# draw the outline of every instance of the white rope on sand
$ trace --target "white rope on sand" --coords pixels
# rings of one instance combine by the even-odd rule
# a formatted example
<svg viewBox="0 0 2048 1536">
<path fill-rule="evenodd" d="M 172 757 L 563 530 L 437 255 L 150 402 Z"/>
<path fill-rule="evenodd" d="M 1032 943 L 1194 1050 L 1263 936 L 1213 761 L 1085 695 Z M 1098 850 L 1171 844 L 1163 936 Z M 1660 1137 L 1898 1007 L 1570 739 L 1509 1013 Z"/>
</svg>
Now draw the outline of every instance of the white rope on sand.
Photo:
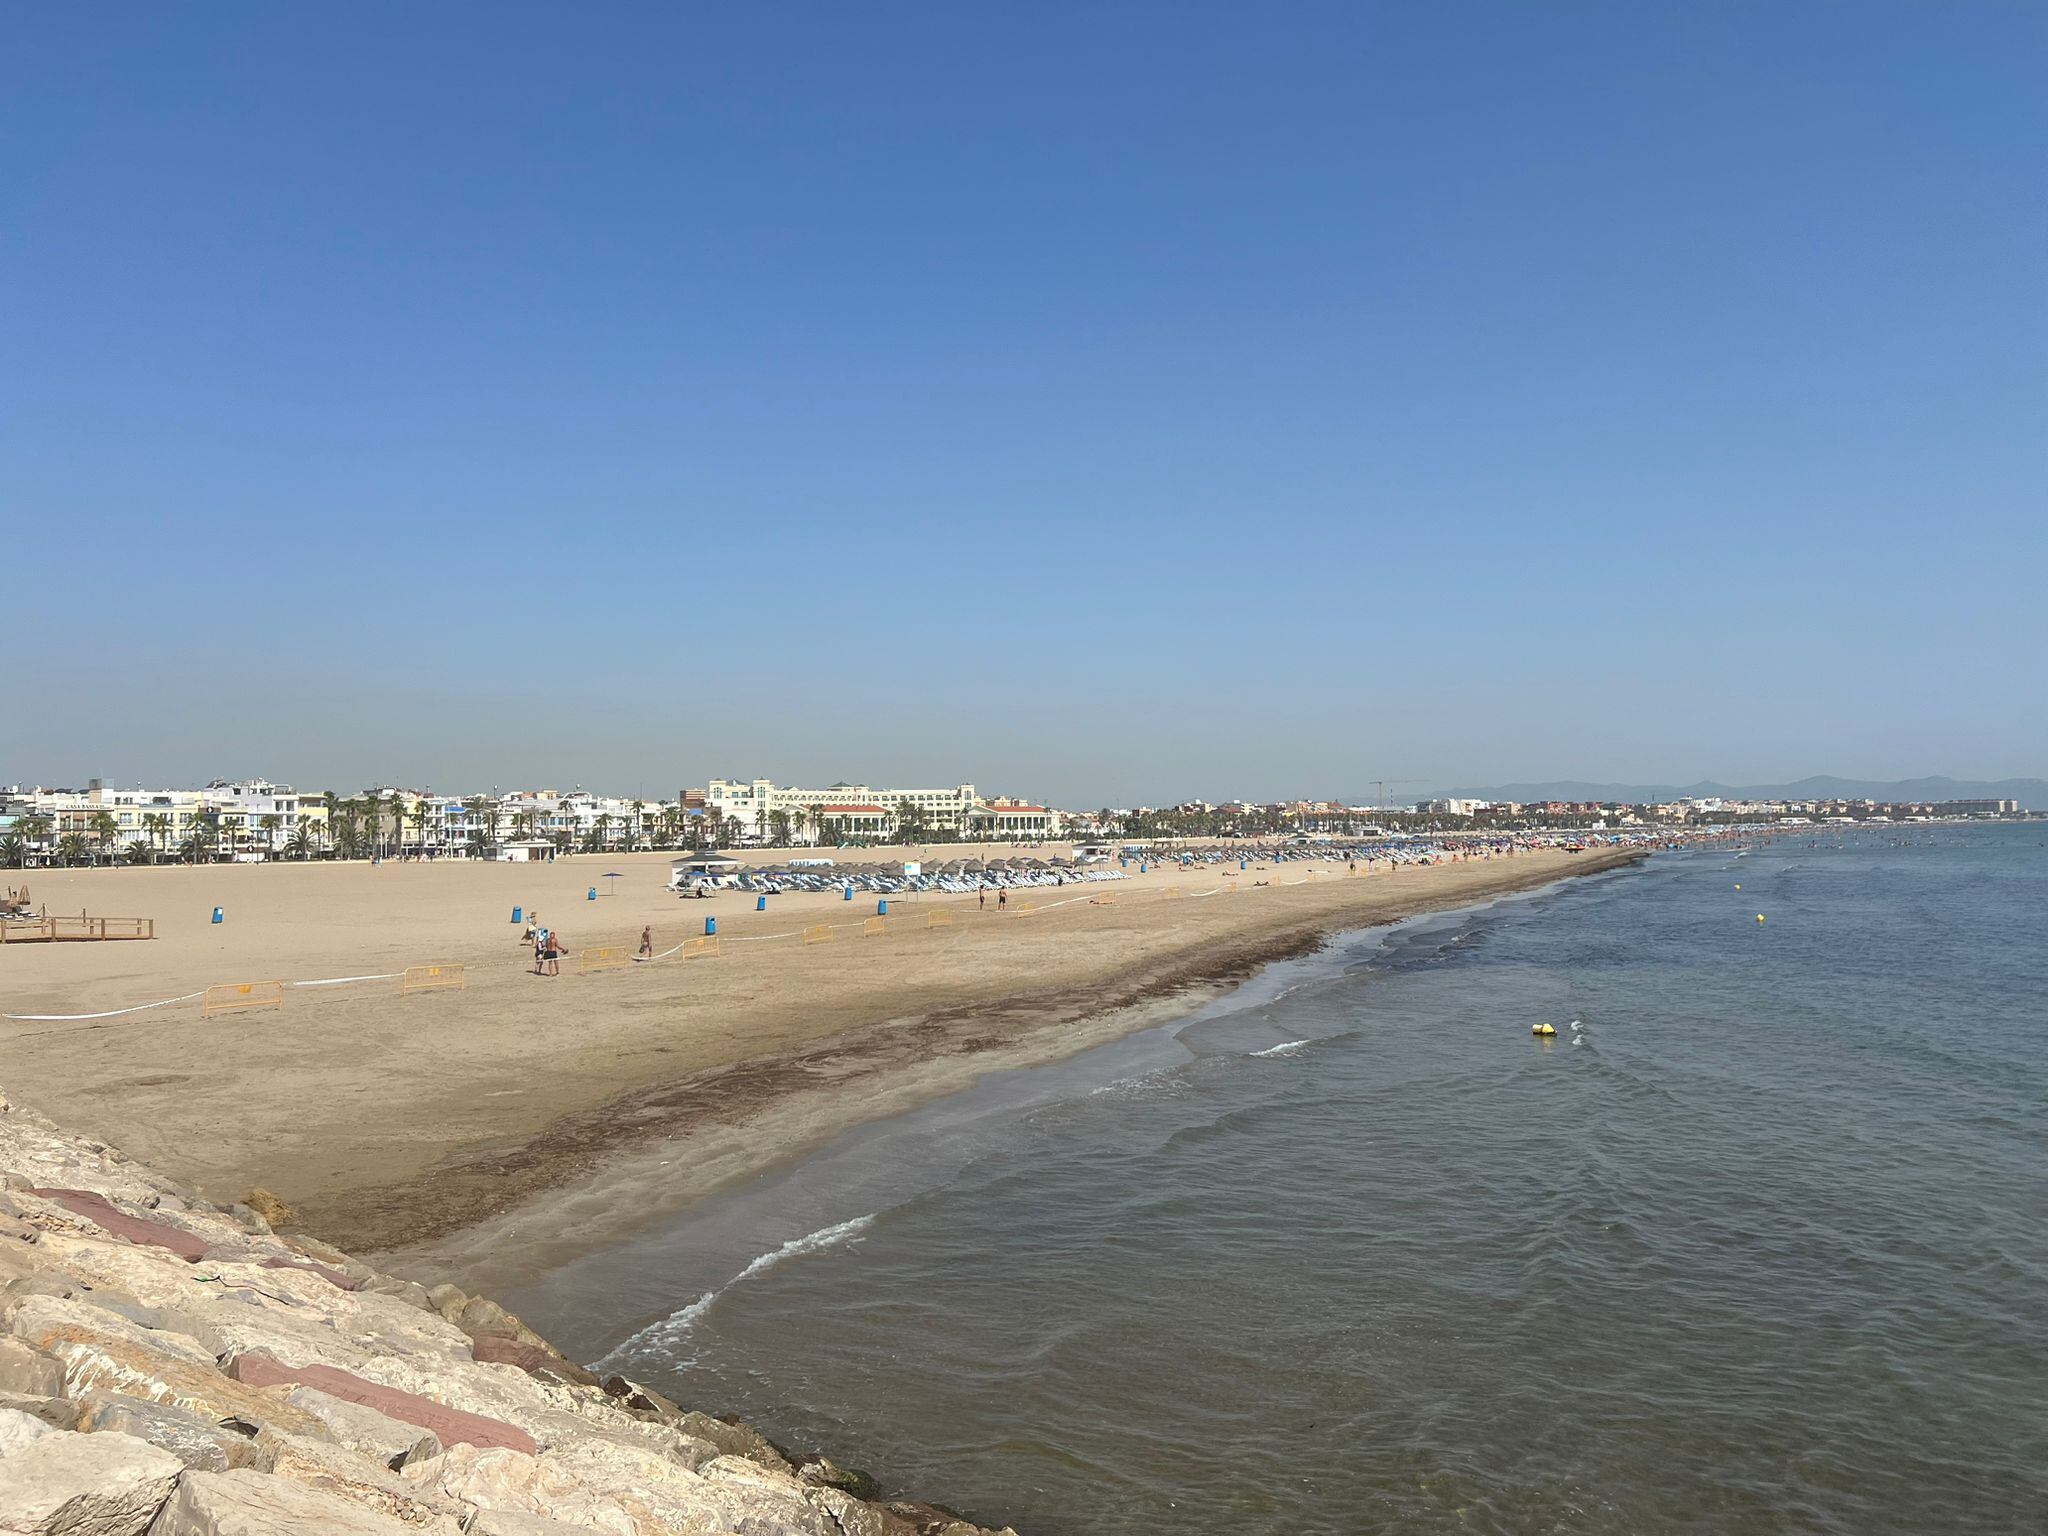
<svg viewBox="0 0 2048 1536">
<path fill-rule="evenodd" d="M 74 1022 L 114 1018 L 199 999 L 205 995 L 203 990 L 164 1000 L 106 1011 L 68 1015 L 37 1015 L 9 1013 L 0 1016 L 8 1021 L 27 1022 Z M 397 978 L 403 973 L 377 973 L 377 974 L 283 982 L 286 987 L 321 987 Z"/>
<path fill-rule="evenodd" d="M 111 1018 L 194 1000 L 203 996 L 203 990 L 179 997 L 118 1009 L 101 1012 L 70 1015 L 36 1015 L 8 1013 L 0 1016 L 8 1020 L 26 1022 L 68 1022 Z"/>
</svg>

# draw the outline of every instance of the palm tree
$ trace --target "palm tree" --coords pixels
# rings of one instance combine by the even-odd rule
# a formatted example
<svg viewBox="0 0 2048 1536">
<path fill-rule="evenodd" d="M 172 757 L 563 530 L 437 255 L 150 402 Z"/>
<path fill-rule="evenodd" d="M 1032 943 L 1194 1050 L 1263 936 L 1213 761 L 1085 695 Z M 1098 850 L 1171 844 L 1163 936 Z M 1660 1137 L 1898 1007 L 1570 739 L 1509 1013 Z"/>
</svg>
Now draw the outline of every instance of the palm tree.
<svg viewBox="0 0 2048 1536">
<path fill-rule="evenodd" d="M 155 860 L 154 848 L 147 841 L 135 840 L 129 843 L 126 850 L 126 858 L 130 864 L 153 864 Z"/>
<path fill-rule="evenodd" d="M 94 815 L 92 827 L 92 836 L 102 850 L 110 856 L 120 834 L 118 822 L 111 813 L 103 809 Z"/>
<path fill-rule="evenodd" d="M 196 819 L 189 826 L 185 837 L 178 846 L 178 853 L 188 861 L 195 864 L 209 858 L 217 849 L 217 843 Z"/>
<path fill-rule="evenodd" d="M 285 851 L 292 856 L 302 861 L 307 860 L 311 854 L 313 842 L 311 827 L 312 817 L 303 815 L 297 818 L 297 824 L 287 840 Z"/>
<path fill-rule="evenodd" d="M 142 819 L 143 830 L 148 833 L 153 844 L 161 848 L 168 840 L 168 836 L 171 829 L 171 820 L 169 816 L 159 813 L 145 813 Z"/>
<path fill-rule="evenodd" d="M 57 851 L 59 857 L 66 866 L 94 861 L 94 843 L 83 834 L 73 832 L 64 835 L 58 840 Z"/>
<path fill-rule="evenodd" d="M 470 825 L 468 838 L 473 856 L 482 857 L 487 838 L 486 824 L 492 805 L 490 798 L 482 795 L 474 795 L 465 799 L 464 804 Z"/>
<path fill-rule="evenodd" d="M 20 846 L 18 857 L 20 867 L 25 867 L 29 850 L 35 844 L 49 839 L 52 824 L 48 815 L 34 814 L 20 819 L 17 824 Z"/>
<path fill-rule="evenodd" d="M 791 822 L 789 813 L 781 809 L 776 809 L 769 812 L 768 818 L 771 842 L 776 846 L 787 846 L 790 838 Z"/>
<path fill-rule="evenodd" d="M 277 850 L 277 833 L 282 825 L 282 817 L 274 813 L 263 815 L 260 821 L 260 825 L 265 834 L 266 851 L 274 854 Z"/>
<path fill-rule="evenodd" d="M 800 809 L 791 814 L 791 824 L 796 839 L 801 840 L 809 824 L 809 818 L 804 810 Z"/>
<path fill-rule="evenodd" d="M 814 842 L 822 843 L 827 833 L 826 820 L 822 803 L 815 803 L 808 807 L 809 819 Z"/>
<path fill-rule="evenodd" d="M 426 798 L 414 802 L 411 812 L 411 818 L 414 825 L 416 844 L 421 854 L 425 853 L 427 841 L 427 830 L 432 817 Z"/>
<path fill-rule="evenodd" d="M 19 836 L 11 834 L 0 840 L 0 863 L 11 863 L 21 867 L 25 867 L 27 847 L 26 841 Z"/>
<path fill-rule="evenodd" d="M 375 789 L 366 792 L 362 798 L 363 811 L 370 842 L 370 854 L 373 859 L 378 856 L 381 845 L 381 814 L 384 802 L 380 794 Z"/>
</svg>

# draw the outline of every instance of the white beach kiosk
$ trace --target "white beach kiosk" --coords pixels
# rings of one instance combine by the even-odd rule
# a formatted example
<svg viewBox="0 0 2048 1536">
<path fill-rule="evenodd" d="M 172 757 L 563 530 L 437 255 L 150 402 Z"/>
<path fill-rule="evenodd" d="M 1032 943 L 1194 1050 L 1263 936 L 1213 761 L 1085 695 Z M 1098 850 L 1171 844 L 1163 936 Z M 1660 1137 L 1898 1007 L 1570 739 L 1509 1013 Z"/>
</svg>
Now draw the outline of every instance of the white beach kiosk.
<svg viewBox="0 0 2048 1536">
<path fill-rule="evenodd" d="M 737 883 L 737 875 L 743 866 L 738 858 L 712 850 L 702 850 L 673 860 L 669 890 L 681 892 L 700 887 L 728 887 Z"/>
</svg>

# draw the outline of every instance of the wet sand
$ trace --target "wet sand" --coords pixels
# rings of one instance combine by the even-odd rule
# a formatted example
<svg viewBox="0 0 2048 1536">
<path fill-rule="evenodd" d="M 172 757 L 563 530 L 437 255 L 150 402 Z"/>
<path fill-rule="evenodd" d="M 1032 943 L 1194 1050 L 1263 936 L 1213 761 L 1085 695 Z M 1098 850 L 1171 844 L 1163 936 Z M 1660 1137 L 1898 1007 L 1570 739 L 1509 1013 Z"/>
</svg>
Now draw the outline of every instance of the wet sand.
<svg viewBox="0 0 2048 1536">
<path fill-rule="evenodd" d="M 108 1019 L 0 1024 L 9 1091 L 227 1201 L 263 1184 L 297 1206 L 304 1226 L 335 1243 L 479 1285 L 508 1283 L 868 1121 L 965 1086 L 986 1071 L 1057 1059 L 1150 1023 L 1332 932 L 1468 903 L 1633 860 L 1639 853 L 1545 851 L 1346 877 L 1341 865 L 1157 872 L 1130 881 L 1027 893 L 1037 912 L 979 912 L 972 897 L 893 899 L 886 935 L 860 936 L 874 903 L 807 896 L 681 901 L 666 892 L 667 855 L 586 855 L 549 865 L 288 865 L 33 872 L 36 899 L 53 913 L 156 917 L 155 942 L 10 946 L 0 951 L 0 1002 L 8 1013 L 86 1013 L 155 1001 L 224 981 L 329 979 L 439 962 L 466 966 L 465 989 L 402 996 L 396 979 L 286 992 L 282 1009 L 205 1019 L 194 1002 Z M 647 923 L 661 951 L 700 931 L 705 915 L 719 917 L 720 954 L 578 975 L 574 950 L 590 944 L 635 946 Z M 509 912 L 515 902 L 562 930 L 570 950 L 558 978 L 536 978 Z M 785 935 L 826 920 L 844 924 L 825 945 Z M 951 926 L 925 926 L 934 909 L 953 914 Z"/>
</svg>

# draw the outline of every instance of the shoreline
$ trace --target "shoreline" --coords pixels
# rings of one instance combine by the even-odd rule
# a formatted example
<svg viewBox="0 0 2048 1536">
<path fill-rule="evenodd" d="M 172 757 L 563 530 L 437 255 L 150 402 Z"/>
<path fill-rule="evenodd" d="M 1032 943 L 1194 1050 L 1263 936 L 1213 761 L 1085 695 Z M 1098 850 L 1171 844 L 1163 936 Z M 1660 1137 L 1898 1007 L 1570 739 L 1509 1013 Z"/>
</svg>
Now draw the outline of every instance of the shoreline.
<svg viewBox="0 0 2048 1536">
<path fill-rule="evenodd" d="M 1275 964 L 1313 953 L 1336 936 L 1471 907 L 1639 864 L 1653 850 L 1637 846 L 1579 856 L 1572 868 L 1533 870 L 1477 891 L 1443 891 L 1369 918 L 1335 909 L 1306 915 L 1291 925 L 1223 948 L 1207 942 L 1155 956 L 1106 997 L 1093 985 L 1062 984 L 1016 992 L 995 1004 L 963 1005 L 904 1016 L 813 1042 L 805 1051 L 741 1060 L 619 1095 L 516 1144 L 482 1146 L 403 1185 L 363 1193 L 380 1211 L 351 1210 L 345 1218 L 354 1249 L 393 1272 L 454 1275 L 467 1284 L 498 1293 L 516 1289 L 596 1248 L 617 1244 L 712 1197 L 799 1161 L 852 1130 L 898 1116 L 964 1091 L 989 1074 L 1047 1066 L 1190 1015 Z M 401 1216 L 413 1236 L 396 1244 L 375 1239 Z M 450 1183 L 470 1188 L 475 1199 L 450 1202 Z M 910 1054 L 906 1037 L 930 1054 Z"/>
</svg>

